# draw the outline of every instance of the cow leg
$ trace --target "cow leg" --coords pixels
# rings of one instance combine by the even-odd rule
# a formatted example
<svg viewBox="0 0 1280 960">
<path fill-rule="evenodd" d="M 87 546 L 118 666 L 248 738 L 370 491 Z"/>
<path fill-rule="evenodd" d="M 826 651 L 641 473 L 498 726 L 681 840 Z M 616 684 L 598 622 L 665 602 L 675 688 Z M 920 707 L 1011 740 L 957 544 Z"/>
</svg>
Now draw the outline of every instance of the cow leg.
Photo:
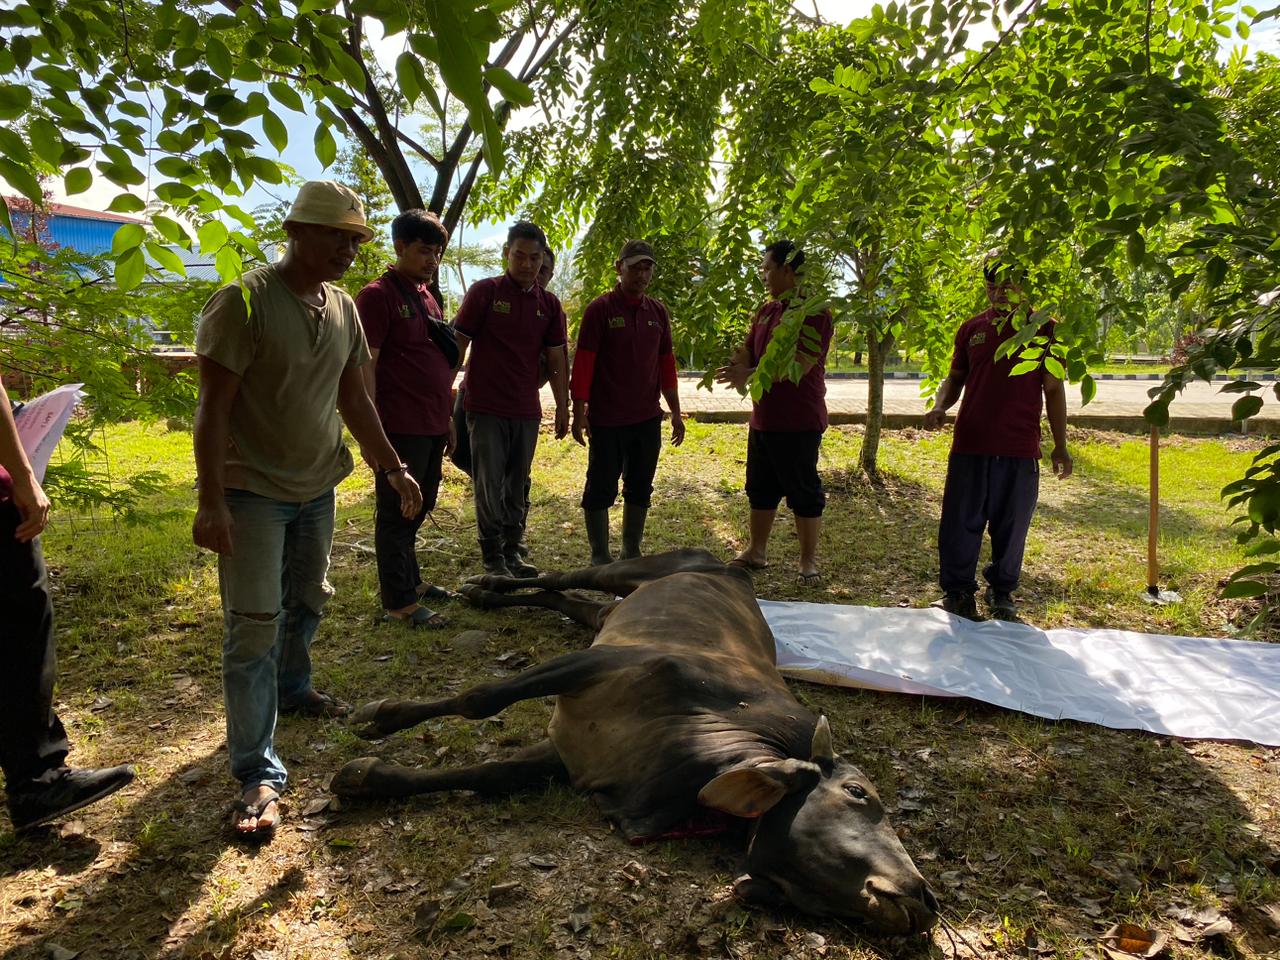
<svg viewBox="0 0 1280 960">
<path fill-rule="evenodd" d="M 507 593 L 526 588 L 557 591 L 572 589 L 588 589 L 625 597 L 645 583 L 680 572 L 724 572 L 724 563 L 706 550 L 694 548 L 671 551 L 567 572 L 546 572 L 530 579 L 485 575 L 469 578 L 468 582 L 489 591 Z"/>
<path fill-rule="evenodd" d="M 597 646 L 565 654 L 531 668 L 513 677 L 478 685 L 452 697 L 429 701 L 383 699 L 364 704 L 352 716 L 354 722 L 368 725 L 361 733 L 366 736 L 381 737 L 416 725 L 428 719 L 445 716 L 460 716 L 470 719 L 480 719 L 492 716 L 511 704 L 523 700 L 565 694 L 572 695 L 584 689 L 615 668 L 614 663 L 635 657 L 632 647 Z"/>
<path fill-rule="evenodd" d="M 523 749 L 508 759 L 459 768 L 419 769 L 385 762 L 373 756 L 350 761 L 331 780 L 331 792 L 348 799 L 394 798 L 448 790 L 468 790 L 491 795 L 507 794 L 553 781 L 567 782 L 567 770 L 549 739 Z"/>
<path fill-rule="evenodd" d="M 553 591 L 543 590 L 533 593 L 501 593 L 485 589 L 478 584 L 469 582 L 462 585 L 459 592 L 471 605 L 484 609 L 531 606 L 552 609 L 593 630 L 599 630 L 608 611 L 615 607 L 618 601 L 603 602 L 569 595 Z"/>
</svg>

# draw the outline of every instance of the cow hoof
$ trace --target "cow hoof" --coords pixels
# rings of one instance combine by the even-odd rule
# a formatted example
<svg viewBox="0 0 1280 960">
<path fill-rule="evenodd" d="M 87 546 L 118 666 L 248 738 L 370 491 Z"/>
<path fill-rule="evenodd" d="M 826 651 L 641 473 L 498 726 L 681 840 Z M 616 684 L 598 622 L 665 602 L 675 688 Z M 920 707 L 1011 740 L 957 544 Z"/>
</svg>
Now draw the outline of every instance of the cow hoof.
<svg viewBox="0 0 1280 960">
<path fill-rule="evenodd" d="M 379 712 L 391 701 L 385 698 L 364 704 L 356 710 L 352 716 L 353 723 L 364 726 L 357 733 L 365 739 L 373 739 L 385 736 L 397 731 L 400 727 L 392 726 L 388 729 L 380 724 Z M 385 723 L 385 716 L 380 719 Z"/>
<path fill-rule="evenodd" d="M 483 609 L 491 609 L 499 604 L 500 595 L 486 588 L 479 583 L 465 582 L 459 589 L 460 594 L 470 605 Z"/>
<path fill-rule="evenodd" d="M 341 797 L 349 799 L 365 798 L 373 795 L 366 789 L 366 781 L 372 770 L 382 762 L 377 757 L 365 757 L 348 762 L 334 776 L 330 785 L 331 792 Z"/>
<path fill-rule="evenodd" d="M 468 577 L 460 591 L 466 597 L 466 588 L 469 586 L 499 593 L 509 593 L 529 585 L 519 579 L 509 576 L 489 574 L 482 574 Z"/>
</svg>

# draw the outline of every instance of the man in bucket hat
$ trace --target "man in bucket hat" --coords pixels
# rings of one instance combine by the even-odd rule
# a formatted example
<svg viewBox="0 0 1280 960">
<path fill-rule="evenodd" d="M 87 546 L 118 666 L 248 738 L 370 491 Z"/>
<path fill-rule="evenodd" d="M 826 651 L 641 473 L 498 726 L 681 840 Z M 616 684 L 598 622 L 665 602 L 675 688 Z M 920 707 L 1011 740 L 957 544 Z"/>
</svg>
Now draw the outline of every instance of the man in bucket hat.
<svg viewBox="0 0 1280 960">
<path fill-rule="evenodd" d="M 241 787 L 231 823 L 237 838 L 255 841 L 271 839 L 279 819 L 278 799 L 288 775 L 272 744 L 278 711 L 317 717 L 342 716 L 349 708 L 312 686 L 310 646 L 332 588 L 327 580 L 335 510 L 334 488 L 353 468 L 338 414 L 400 498 L 404 516 L 417 515 L 422 494 L 386 437 L 365 388 L 360 368 L 370 357 L 352 298 L 333 284 L 350 268 L 360 244 L 372 238 L 359 198 L 350 190 L 329 180 L 304 183 L 283 225 L 290 240 L 283 260 L 254 270 L 216 292 L 204 307 L 195 342 L 201 380 L 194 429 L 198 505 L 192 533 L 195 543 L 219 554 L 219 582 L 224 614 L 223 679 L 229 759 Z"/>
<path fill-rule="evenodd" d="M 620 560 L 639 557 L 661 444 L 662 411 L 658 401 L 661 393 L 672 414 L 672 446 L 681 445 L 685 430 L 680 411 L 676 365 L 672 347 L 670 314 L 664 303 L 644 294 L 653 277 L 656 262 L 652 247 L 644 240 L 628 240 L 614 264 L 619 280 L 614 289 L 591 302 L 585 310 L 578 337 L 570 388 L 573 401 L 572 434 L 580 445 L 590 440 L 587 474 L 581 502 L 593 565 L 610 563 L 608 511 L 617 498 L 620 478 L 624 503 Z"/>
</svg>

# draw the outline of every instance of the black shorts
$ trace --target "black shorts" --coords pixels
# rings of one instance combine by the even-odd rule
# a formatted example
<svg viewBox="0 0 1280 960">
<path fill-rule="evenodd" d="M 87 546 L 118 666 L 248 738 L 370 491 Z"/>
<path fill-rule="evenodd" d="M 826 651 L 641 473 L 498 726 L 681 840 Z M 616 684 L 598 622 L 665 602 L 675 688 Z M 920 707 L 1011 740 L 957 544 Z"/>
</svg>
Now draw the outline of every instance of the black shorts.
<svg viewBox="0 0 1280 960">
<path fill-rule="evenodd" d="M 825 495 L 817 470 L 817 465 L 822 435 L 822 431 L 788 432 L 759 431 L 753 428 L 749 430 L 746 472 L 746 491 L 752 510 L 775 510 L 784 496 L 794 516 L 805 518 L 821 517 L 825 506 Z"/>
<path fill-rule="evenodd" d="M 620 427 L 592 427 L 590 439 L 588 466 L 581 507 L 589 511 L 608 509 L 617 500 L 619 479 L 623 480 L 622 493 L 625 503 L 644 508 L 650 507 L 654 478 L 661 448 L 661 434 L 662 416 L 638 423 Z"/>
</svg>

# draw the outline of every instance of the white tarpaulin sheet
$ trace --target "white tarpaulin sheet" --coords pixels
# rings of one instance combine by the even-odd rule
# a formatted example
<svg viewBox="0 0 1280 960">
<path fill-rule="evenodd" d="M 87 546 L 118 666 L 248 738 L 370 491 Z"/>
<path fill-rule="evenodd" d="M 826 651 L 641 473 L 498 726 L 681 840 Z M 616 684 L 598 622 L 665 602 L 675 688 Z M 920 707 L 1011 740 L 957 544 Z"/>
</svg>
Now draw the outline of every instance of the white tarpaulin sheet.
<svg viewBox="0 0 1280 960">
<path fill-rule="evenodd" d="M 1244 740 L 1280 746 L 1280 644 L 1160 635 L 1108 629 L 1040 629 L 1030 625 L 992 621 L 976 623 L 933 609 L 885 608 L 761 600 L 760 605 L 776 639 L 779 669 L 787 676 L 822 683 L 923 695 L 967 697 L 1045 718 L 1078 720 L 1120 729 L 1137 729 L 1183 737 Z"/>
</svg>

